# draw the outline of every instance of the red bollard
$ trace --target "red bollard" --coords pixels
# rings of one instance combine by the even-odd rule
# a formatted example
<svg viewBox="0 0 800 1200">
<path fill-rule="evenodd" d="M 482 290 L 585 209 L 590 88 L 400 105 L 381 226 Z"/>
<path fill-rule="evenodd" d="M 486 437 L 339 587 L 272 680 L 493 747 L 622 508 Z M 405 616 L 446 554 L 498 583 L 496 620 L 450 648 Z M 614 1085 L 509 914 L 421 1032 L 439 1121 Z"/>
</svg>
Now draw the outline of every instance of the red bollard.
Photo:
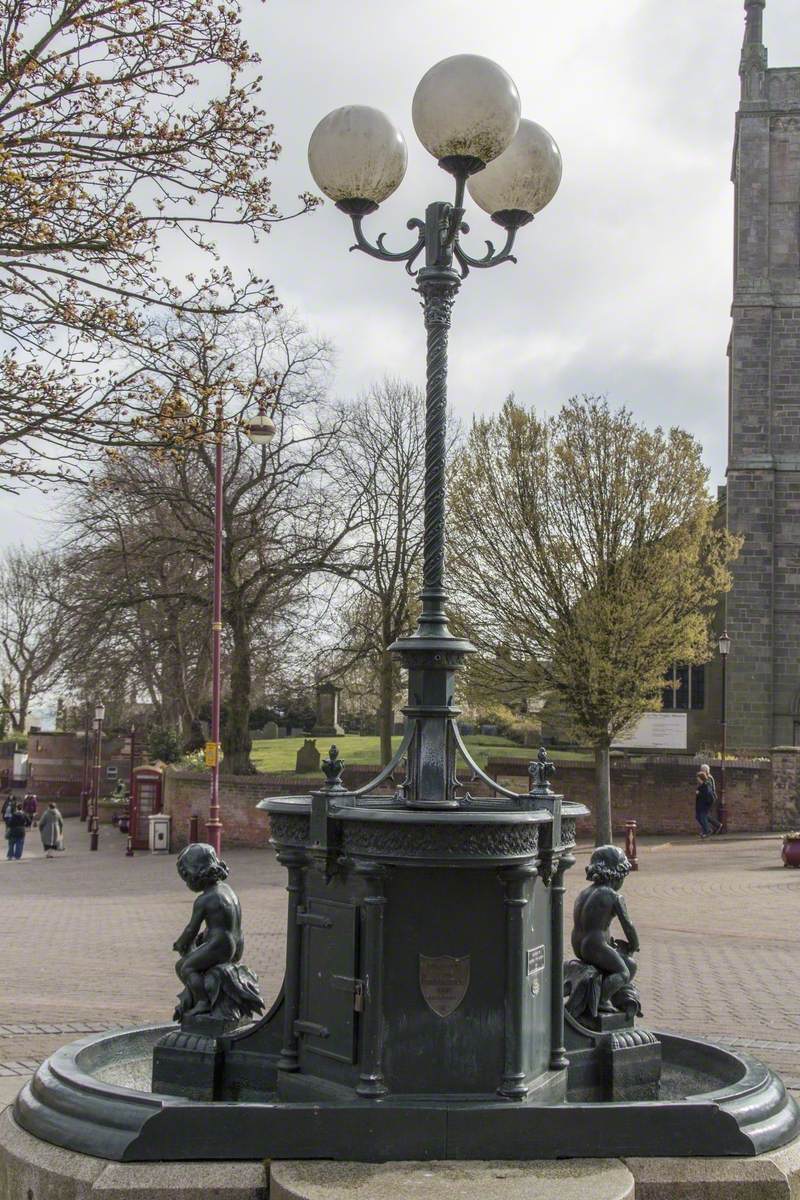
<svg viewBox="0 0 800 1200">
<path fill-rule="evenodd" d="M 199 814 L 194 814 L 190 817 L 189 824 L 189 844 L 193 844 L 199 842 Z"/>
<path fill-rule="evenodd" d="M 636 838 L 637 824 L 635 820 L 626 820 L 625 852 L 626 856 L 630 862 L 632 871 L 638 871 L 639 867 L 637 853 L 637 842 Z"/>
</svg>

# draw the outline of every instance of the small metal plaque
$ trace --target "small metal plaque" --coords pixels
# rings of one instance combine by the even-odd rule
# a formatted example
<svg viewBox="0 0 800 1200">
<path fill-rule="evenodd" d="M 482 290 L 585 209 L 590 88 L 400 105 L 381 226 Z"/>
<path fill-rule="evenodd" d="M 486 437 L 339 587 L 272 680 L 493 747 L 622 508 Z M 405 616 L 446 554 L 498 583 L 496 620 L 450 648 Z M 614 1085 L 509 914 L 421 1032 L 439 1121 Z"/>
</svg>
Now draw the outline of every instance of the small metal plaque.
<svg viewBox="0 0 800 1200">
<path fill-rule="evenodd" d="M 527 975 L 530 976 L 544 971 L 545 967 L 545 945 L 540 945 L 527 950 Z"/>
<path fill-rule="evenodd" d="M 420 988 L 424 999 L 433 1012 L 442 1017 L 448 1017 L 459 1007 L 468 989 L 470 977 L 470 956 L 457 957 L 447 956 L 428 956 L 419 954 L 419 970 Z"/>
</svg>

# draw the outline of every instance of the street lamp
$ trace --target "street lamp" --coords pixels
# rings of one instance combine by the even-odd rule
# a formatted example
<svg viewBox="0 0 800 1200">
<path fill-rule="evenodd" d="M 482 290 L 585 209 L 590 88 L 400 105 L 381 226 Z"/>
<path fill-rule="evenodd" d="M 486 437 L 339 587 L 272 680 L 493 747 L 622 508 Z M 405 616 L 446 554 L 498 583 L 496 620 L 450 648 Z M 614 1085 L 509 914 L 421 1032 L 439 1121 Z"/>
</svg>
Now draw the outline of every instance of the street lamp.
<svg viewBox="0 0 800 1200">
<path fill-rule="evenodd" d="M 87 703 L 84 716 L 83 758 L 82 779 L 80 798 L 80 822 L 86 822 L 89 815 L 90 783 L 90 752 L 91 744 L 90 740 L 91 718 L 90 707 Z"/>
<path fill-rule="evenodd" d="M 397 189 L 405 174 L 408 152 L 402 135 L 384 114 L 371 107 L 349 106 L 335 110 L 321 120 L 310 138 L 308 155 L 311 172 L 318 186 L 352 221 L 357 249 L 382 261 L 404 263 L 422 298 L 427 339 L 425 500 L 422 608 L 416 632 L 390 646 L 409 670 L 409 705 L 405 710 L 413 736 L 406 738 L 392 765 L 408 754 L 408 778 L 403 790 L 409 808 L 457 809 L 455 759 L 458 751 L 474 766 L 455 723 L 454 675 L 474 646 L 450 633 L 446 623 L 444 582 L 447 350 L 452 306 L 462 281 L 472 268 L 487 268 L 516 260 L 511 253 L 517 233 L 555 196 L 562 175 L 561 155 L 552 137 L 539 124 L 520 118 L 520 99 L 513 81 L 499 65 L 477 55 L 456 55 L 432 67 L 418 84 L 411 108 L 414 127 L 421 142 L 455 180 L 454 203 L 429 203 L 424 219 L 412 218 L 406 226 L 418 234 L 409 249 L 394 253 L 385 246 L 383 234 L 371 243 L 362 230 L 363 219 Z M 505 230 L 505 244 L 497 251 L 489 241 L 485 255 L 473 258 L 462 244 L 465 192 Z"/>
<path fill-rule="evenodd" d="M 721 711 L 721 736 L 722 734 L 720 791 L 719 798 L 719 818 L 722 833 L 727 833 L 728 829 L 727 808 L 725 798 L 726 740 L 727 712 L 727 683 L 726 674 L 727 660 L 731 647 L 731 639 L 726 629 L 719 638 L 719 650 L 721 658 L 722 668 Z"/>
<path fill-rule="evenodd" d="M 214 435 L 215 451 L 214 481 L 215 487 L 212 640 L 212 690 L 211 737 L 206 746 L 205 760 L 211 771 L 209 805 L 209 816 L 206 826 L 208 843 L 220 854 L 222 825 L 220 818 L 219 787 L 221 689 L 222 579 L 223 507 L 224 464 L 223 459 L 224 417 L 224 402 L 221 394 L 217 397 Z M 253 443 L 262 446 L 268 445 L 275 436 L 276 428 L 274 421 L 260 405 L 258 414 L 243 423 L 242 428 Z"/>
<path fill-rule="evenodd" d="M 105 707 L 102 702 L 98 702 L 95 707 L 94 724 L 95 733 L 94 764 L 92 786 L 92 798 L 90 828 L 90 851 L 97 851 L 99 842 L 99 802 L 100 780 L 102 761 L 102 728 L 105 715 Z"/>
</svg>

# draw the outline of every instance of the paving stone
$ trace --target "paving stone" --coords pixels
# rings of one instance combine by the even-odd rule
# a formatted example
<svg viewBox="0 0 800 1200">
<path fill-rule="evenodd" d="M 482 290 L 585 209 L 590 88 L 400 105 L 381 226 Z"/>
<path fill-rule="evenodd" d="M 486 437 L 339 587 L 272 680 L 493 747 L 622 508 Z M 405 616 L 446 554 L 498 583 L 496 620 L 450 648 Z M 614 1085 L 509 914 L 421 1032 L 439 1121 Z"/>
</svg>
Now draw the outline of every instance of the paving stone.
<svg viewBox="0 0 800 1200">
<path fill-rule="evenodd" d="M 623 1160 L 634 1177 L 636 1185 L 635 1200 L 798 1200 L 800 1196 L 800 1138 L 782 1150 L 753 1158 L 719 1158 L 691 1159 L 663 1158 L 649 1159 L 631 1158 Z"/>
<path fill-rule="evenodd" d="M 639 977 L 647 1023 L 652 1027 L 729 1042 L 766 1061 L 797 1087 L 800 1079 L 800 957 L 796 952 L 796 931 L 800 924 L 800 890 L 797 873 L 781 868 L 778 836 L 736 837 L 702 841 L 686 838 L 645 838 L 640 840 L 640 870 L 625 882 L 625 895 L 642 940 Z M 171 946 L 188 917 L 193 898 L 177 878 L 174 856 L 140 855 L 124 858 L 125 839 L 103 829 L 99 854 L 89 853 L 85 832 L 76 820 L 68 820 L 68 849 L 54 873 L 52 860 L 34 860 L 26 872 L 4 876 L 4 911 L 8 917 L 4 946 L 4 975 L 0 1006 L 0 1074 L 11 1074 L 5 1064 L 39 1061 L 61 1045 L 102 1029 L 163 1021 L 171 1016 L 177 985 Z M 266 999 L 273 997 L 281 984 L 284 957 L 285 873 L 270 850 L 225 849 L 233 881 L 243 900 L 247 963 L 259 973 Z M 580 846 L 577 865 L 567 874 L 567 909 L 583 882 L 589 847 Z M 47 955 L 40 954 L 29 930 L 48 929 Z M 42 1034 L 42 1027 L 59 1029 L 58 1033 Z"/>
<path fill-rule="evenodd" d="M 634 1179 L 623 1163 L 612 1160 L 574 1160 L 545 1163 L 490 1162 L 484 1163 L 462 1162 L 360 1164 L 325 1162 L 272 1162 L 270 1170 L 270 1200 L 590 1200 L 634 1200 Z"/>
<path fill-rule="evenodd" d="M 17 1126 L 7 1108 L 0 1116 L 0 1200 L 92 1200 L 92 1186 L 102 1173 L 106 1165 L 103 1161 L 67 1151 L 32 1138 Z"/>
<path fill-rule="evenodd" d="M 267 1168 L 261 1163 L 222 1163 L 209 1162 L 167 1164 L 115 1163 L 108 1165 L 93 1185 L 90 1200 L 213 1200 L 267 1200 Z"/>
</svg>

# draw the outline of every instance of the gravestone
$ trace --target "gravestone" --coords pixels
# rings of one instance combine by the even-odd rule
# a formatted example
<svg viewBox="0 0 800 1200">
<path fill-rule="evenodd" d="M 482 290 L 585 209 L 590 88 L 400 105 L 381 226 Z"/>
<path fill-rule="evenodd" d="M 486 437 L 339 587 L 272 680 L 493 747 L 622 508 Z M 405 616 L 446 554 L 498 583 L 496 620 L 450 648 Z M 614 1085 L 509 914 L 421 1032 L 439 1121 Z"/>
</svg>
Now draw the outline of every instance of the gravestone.
<svg viewBox="0 0 800 1200">
<path fill-rule="evenodd" d="M 277 723 L 273 721 L 268 721 L 263 728 L 263 737 L 267 740 L 275 740 L 279 736 Z"/>
<path fill-rule="evenodd" d="M 295 773 L 300 774 L 314 774 L 319 772 L 320 766 L 320 754 L 316 747 L 316 740 L 307 737 L 304 741 L 303 746 L 297 751 Z"/>
</svg>

